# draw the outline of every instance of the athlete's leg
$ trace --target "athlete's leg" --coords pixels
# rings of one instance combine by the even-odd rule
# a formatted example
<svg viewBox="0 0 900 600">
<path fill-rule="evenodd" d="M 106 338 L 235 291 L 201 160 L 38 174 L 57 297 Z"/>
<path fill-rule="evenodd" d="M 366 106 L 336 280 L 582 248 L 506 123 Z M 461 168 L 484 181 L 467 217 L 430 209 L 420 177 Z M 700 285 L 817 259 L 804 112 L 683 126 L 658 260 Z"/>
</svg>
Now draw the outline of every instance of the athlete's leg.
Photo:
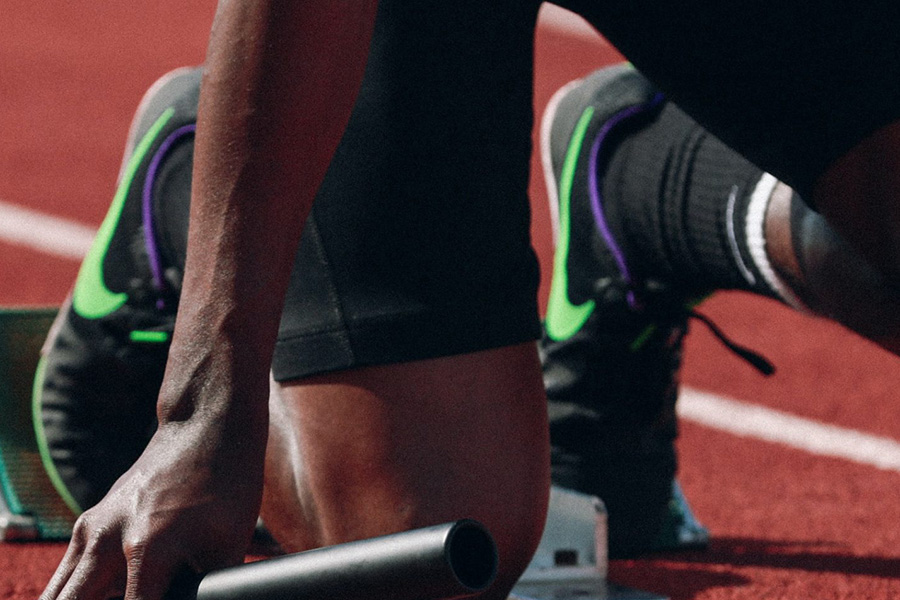
<svg viewBox="0 0 900 600">
<path fill-rule="evenodd" d="M 539 334 L 536 303 L 537 269 L 529 238 L 527 182 L 531 124 L 531 47 L 537 7 L 519 2 L 414 2 L 388 0 L 379 7 L 394 19 L 414 19 L 414 26 L 401 31 L 387 17 L 376 25 L 374 49 L 358 103 L 307 226 L 289 291 L 274 360 L 273 453 L 269 455 L 264 520 L 289 549 L 349 539 L 464 516 L 481 519 L 497 538 L 501 557 L 500 581 L 489 597 L 503 598 L 530 558 L 542 527 L 548 488 L 546 410 L 534 340 Z M 279 512 L 312 525 L 313 540 L 278 518 Z M 478 33 L 492 24 L 503 30 L 497 42 Z"/>
<path fill-rule="evenodd" d="M 813 204 L 826 218 L 830 224 L 880 272 L 885 275 L 887 283 L 900 290 L 900 206 L 900 121 L 895 121 L 865 138 L 830 166 L 817 181 L 812 197 Z"/>
<path fill-rule="evenodd" d="M 897 353 L 900 302 L 895 291 L 832 230 L 821 215 L 810 210 L 792 190 L 724 145 L 671 103 L 633 69 L 621 66 L 603 70 L 563 88 L 553 100 L 543 123 L 542 149 L 559 225 L 556 260 L 542 356 L 550 409 L 553 481 L 605 498 L 610 514 L 610 552 L 619 556 L 653 548 L 653 537 L 670 496 L 666 484 L 674 472 L 675 405 L 681 338 L 686 327 L 691 302 L 717 289 L 739 289 L 764 295 L 804 310 L 830 317 Z"/>
<path fill-rule="evenodd" d="M 894 4 L 863 6 L 835 0 L 813 4 L 770 0 L 748 3 L 695 0 L 677 3 L 564 0 L 564 4 L 585 16 L 677 104 L 735 150 L 791 186 L 825 216 L 831 226 L 894 286 L 900 273 L 900 223 L 896 158 L 900 135 L 900 67 L 896 58 L 900 45 L 896 25 L 900 12 Z"/>
<path fill-rule="evenodd" d="M 895 354 L 900 355 L 900 293 L 894 281 L 871 263 L 832 227 L 824 215 L 809 208 L 804 201 L 785 184 L 779 182 L 772 192 L 766 213 L 765 226 L 766 252 L 774 268 L 810 311 L 838 322 Z"/>
<path fill-rule="evenodd" d="M 548 484 L 546 408 L 534 343 L 464 355 L 347 371 L 274 385 L 271 403 L 272 426 L 262 515 L 266 525 L 287 550 L 293 551 L 468 517 L 482 521 L 496 538 L 500 557 L 498 583 L 485 597 L 503 599 L 529 560 L 542 531 Z"/>
<path fill-rule="evenodd" d="M 600 169 L 605 218 L 638 280 L 650 277 L 678 283 L 690 297 L 715 289 L 740 289 L 768 296 L 818 315 L 830 317 L 896 353 L 900 320 L 897 316 L 898 292 L 885 277 L 830 226 L 824 216 L 810 209 L 797 193 L 731 150 L 671 103 L 665 103 L 655 118 L 619 133 Z M 638 73 L 631 73 L 630 78 L 640 80 Z"/>
<path fill-rule="evenodd" d="M 629 132 L 617 143 L 602 174 L 605 215 L 612 231 L 616 234 L 638 279 L 649 277 L 676 283 L 690 296 L 701 296 L 704 290 L 740 289 L 772 297 L 802 310 L 833 319 L 890 350 L 898 352 L 900 291 L 830 226 L 825 217 L 809 208 L 797 193 L 728 148 L 672 104 L 666 104 L 655 120 Z"/>
</svg>

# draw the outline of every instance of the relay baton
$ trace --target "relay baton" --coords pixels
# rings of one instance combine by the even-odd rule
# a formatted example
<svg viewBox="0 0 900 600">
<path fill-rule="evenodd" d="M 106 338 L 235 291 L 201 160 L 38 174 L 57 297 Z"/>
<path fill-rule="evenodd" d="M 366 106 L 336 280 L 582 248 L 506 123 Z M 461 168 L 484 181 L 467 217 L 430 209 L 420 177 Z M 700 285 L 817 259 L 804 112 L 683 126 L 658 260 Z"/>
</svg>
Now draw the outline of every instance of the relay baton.
<svg viewBox="0 0 900 600">
<path fill-rule="evenodd" d="M 171 590 L 167 598 L 183 600 L 434 600 L 466 597 L 485 590 L 496 578 L 498 557 L 495 543 L 487 529 L 477 521 L 466 519 L 454 522 L 277 557 L 210 572 L 186 592 L 184 588 Z"/>
</svg>

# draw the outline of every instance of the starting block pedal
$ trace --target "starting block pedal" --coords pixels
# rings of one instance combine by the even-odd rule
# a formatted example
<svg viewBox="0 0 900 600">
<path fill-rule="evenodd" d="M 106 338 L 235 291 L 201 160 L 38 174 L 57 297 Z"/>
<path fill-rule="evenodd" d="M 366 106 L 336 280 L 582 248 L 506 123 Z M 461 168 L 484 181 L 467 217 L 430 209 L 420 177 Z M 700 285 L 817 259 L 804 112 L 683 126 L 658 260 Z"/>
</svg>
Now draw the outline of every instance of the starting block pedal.
<svg viewBox="0 0 900 600">
<path fill-rule="evenodd" d="M 607 518 L 605 507 L 600 499 L 553 485 L 551 489 L 547 520 L 543 535 L 533 559 L 513 590 L 510 600 L 667 600 L 664 596 L 620 586 L 608 581 Z"/>
<path fill-rule="evenodd" d="M 31 402 L 33 380 L 40 356 L 40 350 L 57 312 L 55 308 L 0 309 L 0 541 L 22 541 L 68 539 L 75 517 L 56 491 L 44 469 L 33 425 Z"/>
</svg>

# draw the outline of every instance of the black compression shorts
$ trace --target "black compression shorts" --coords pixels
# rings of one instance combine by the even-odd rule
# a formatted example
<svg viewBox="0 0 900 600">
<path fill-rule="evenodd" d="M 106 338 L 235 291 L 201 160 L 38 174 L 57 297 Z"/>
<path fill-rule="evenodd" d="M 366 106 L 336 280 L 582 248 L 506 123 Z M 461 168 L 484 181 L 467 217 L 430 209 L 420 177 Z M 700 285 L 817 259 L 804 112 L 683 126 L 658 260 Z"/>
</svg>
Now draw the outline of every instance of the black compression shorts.
<svg viewBox="0 0 900 600">
<path fill-rule="evenodd" d="M 539 271 L 529 238 L 528 170 L 531 152 L 533 31 L 540 2 L 530 0 L 381 0 L 369 65 L 355 110 L 315 205 L 297 256 L 273 362 L 275 378 L 285 380 L 350 367 L 408 361 L 487 349 L 535 339 L 540 333 L 536 297 Z M 723 0 L 569 0 L 560 3 L 586 17 L 673 99 L 733 148 L 807 195 L 824 168 L 870 132 L 900 117 L 900 46 L 895 8 L 861 2 L 778 0 L 735 1 Z M 187 211 L 171 208 L 182 220 Z"/>
<path fill-rule="evenodd" d="M 381 0 L 367 71 L 356 107 L 316 202 L 295 266 L 273 364 L 274 377 L 281 380 L 334 369 L 414 360 L 476 351 L 534 340 L 540 333 L 536 296 L 539 278 L 537 260 L 530 244 L 530 216 L 527 192 L 532 128 L 532 52 L 537 3 L 428 0 Z"/>
</svg>

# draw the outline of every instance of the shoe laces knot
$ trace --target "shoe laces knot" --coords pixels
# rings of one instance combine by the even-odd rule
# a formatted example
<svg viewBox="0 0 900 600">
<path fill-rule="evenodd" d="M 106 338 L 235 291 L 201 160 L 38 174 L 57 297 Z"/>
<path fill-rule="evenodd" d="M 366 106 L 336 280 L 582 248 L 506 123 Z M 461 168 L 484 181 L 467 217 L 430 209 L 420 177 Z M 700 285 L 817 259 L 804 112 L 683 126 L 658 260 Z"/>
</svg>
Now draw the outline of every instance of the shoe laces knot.
<svg viewBox="0 0 900 600">
<path fill-rule="evenodd" d="M 624 306 L 629 313 L 640 316 L 642 320 L 649 323 L 631 343 L 630 349 L 635 352 L 641 349 L 654 334 L 661 329 L 668 329 L 671 333 L 665 343 L 672 346 L 680 343 L 687 330 L 688 319 L 694 319 L 704 324 L 717 340 L 733 353 L 765 376 L 771 376 L 775 371 L 774 365 L 763 355 L 729 338 L 714 321 L 694 308 L 709 295 L 684 302 L 684 295 L 674 291 L 672 287 L 660 281 L 651 279 L 644 280 L 637 284 L 620 276 L 600 278 L 595 285 L 596 297 L 606 304 Z"/>
</svg>

